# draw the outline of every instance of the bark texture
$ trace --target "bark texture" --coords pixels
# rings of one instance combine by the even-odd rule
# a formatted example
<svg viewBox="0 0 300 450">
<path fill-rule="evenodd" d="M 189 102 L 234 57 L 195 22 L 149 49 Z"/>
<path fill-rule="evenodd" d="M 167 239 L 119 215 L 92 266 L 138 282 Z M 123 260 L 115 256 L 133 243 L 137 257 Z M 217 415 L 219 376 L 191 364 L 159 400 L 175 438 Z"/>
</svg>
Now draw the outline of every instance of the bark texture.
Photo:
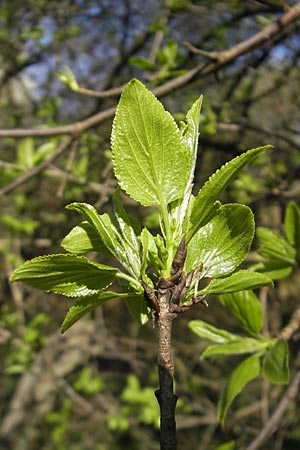
<svg viewBox="0 0 300 450">
<path fill-rule="evenodd" d="M 159 292 L 159 299 L 160 311 L 158 317 L 159 339 L 158 369 L 159 379 L 159 388 L 156 392 L 156 396 L 160 406 L 160 424 L 161 426 L 160 441 L 161 450 L 176 450 L 177 446 L 176 437 L 176 431 L 175 410 L 178 397 L 174 393 L 174 385 L 173 381 L 174 373 L 174 368 L 171 347 L 171 343 L 172 321 L 175 315 L 170 312 L 170 300 L 171 292 L 162 288 Z"/>
</svg>

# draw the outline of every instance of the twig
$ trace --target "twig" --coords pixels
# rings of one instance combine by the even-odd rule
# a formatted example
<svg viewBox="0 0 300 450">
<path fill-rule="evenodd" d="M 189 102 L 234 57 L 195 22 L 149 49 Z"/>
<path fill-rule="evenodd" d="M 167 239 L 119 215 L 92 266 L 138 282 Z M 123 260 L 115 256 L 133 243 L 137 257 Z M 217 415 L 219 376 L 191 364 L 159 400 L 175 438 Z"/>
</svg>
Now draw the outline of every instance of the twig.
<svg viewBox="0 0 300 450">
<path fill-rule="evenodd" d="M 288 324 L 284 327 L 280 333 L 280 338 L 284 339 L 285 340 L 290 340 L 293 334 L 297 331 L 299 331 L 300 321 L 300 305 L 294 312 Z"/>
<path fill-rule="evenodd" d="M 245 448 L 245 450 L 256 450 L 274 433 L 287 409 L 289 404 L 297 395 L 299 390 L 300 376 L 300 371 L 298 371 L 289 386 L 282 399 L 268 421 L 260 432 L 248 447 Z"/>
</svg>

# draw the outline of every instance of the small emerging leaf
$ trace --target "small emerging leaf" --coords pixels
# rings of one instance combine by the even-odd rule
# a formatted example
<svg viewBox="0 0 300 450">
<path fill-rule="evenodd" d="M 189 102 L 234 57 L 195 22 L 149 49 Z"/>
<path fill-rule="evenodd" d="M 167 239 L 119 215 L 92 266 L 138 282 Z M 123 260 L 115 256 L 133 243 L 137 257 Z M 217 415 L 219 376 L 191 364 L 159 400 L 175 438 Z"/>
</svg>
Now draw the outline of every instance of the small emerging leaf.
<svg viewBox="0 0 300 450">
<path fill-rule="evenodd" d="M 246 384 L 258 376 L 260 372 L 260 363 L 258 355 L 251 355 L 238 366 L 232 373 L 226 386 L 221 395 L 217 411 L 218 419 L 223 426 L 226 415 L 229 408 L 235 398 L 242 390 Z"/>
<path fill-rule="evenodd" d="M 116 268 L 92 262 L 85 257 L 67 254 L 55 254 L 53 255 L 41 256 L 25 262 L 14 271 L 11 277 L 11 282 L 21 281 L 40 290 L 49 291 L 71 297 L 86 296 L 97 294 L 111 284 L 114 280 L 117 272 Z"/>
<path fill-rule="evenodd" d="M 289 381 L 288 346 L 286 341 L 280 339 L 271 347 L 265 356 L 263 360 L 262 369 L 262 373 L 265 378 L 270 382 L 274 384 L 287 384 Z"/>
<path fill-rule="evenodd" d="M 247 290 L 229 294 L 223 294 L 220 298 L 222 304 L 233 313 L 233 314 L 242 325 L 245 330 L 251 334 L 255 335 L 259 334 L 262 328 L 263 322 L 263 312 L 262 307 L 256 295 L 250 290 Z"/>
</svg>

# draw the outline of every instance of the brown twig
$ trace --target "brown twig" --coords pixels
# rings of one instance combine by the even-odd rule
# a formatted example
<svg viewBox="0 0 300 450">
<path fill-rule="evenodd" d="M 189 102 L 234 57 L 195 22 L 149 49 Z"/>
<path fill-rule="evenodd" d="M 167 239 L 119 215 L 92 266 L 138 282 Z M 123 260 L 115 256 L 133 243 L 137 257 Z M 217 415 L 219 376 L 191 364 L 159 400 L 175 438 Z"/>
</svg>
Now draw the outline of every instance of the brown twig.
<svg viewBox="0 0 300 450">
<path fill-rule="evenodd" d="M 290 403 L 297 395 L 299 391 L 300 375 L 300 371 L 298 371 L 286 391 L 277 407 L 261 431 L 251 443 L 245 450 L 256 450 L 261 447 L 264 442 L 273 434 L 279 425 Z"/>
<path fill-rule="evenodd" d="M 298 307 L 294 312 L 288 324 L 284 327 L 280 333 L 280 338 L 284 339 L 285 340 L 290 340 L 293 334 L 297 331 L 299 331 L 300 323 L 300 307 Z"/>
</svg>

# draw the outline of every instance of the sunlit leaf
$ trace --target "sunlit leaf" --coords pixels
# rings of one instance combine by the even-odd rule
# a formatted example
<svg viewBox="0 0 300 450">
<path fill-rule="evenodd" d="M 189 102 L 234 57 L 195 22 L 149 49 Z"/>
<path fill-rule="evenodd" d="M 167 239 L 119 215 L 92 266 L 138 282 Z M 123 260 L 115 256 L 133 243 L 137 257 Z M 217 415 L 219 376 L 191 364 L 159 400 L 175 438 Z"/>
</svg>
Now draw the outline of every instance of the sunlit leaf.
<svg viewBox="0 0 300 450">
<path fill-rule="evenodd" d="M 138 80 L 134 79 L 129 82 L 120 99 L 114 121 L 111 140 L 112 144 L 112 151 L 115 174 L 122 189 L 134 199 L 144 205 L 165 205 L 183 196 L 190 172 L 191 166 L 190 152 L 173 118 L 164 108 L 154 95 Z"/>
<path fill-rule="evenodd" d="M 80 254 L 84 254 L 91 251 L 95 251 L 99 253 L 107 256 L 111 255 L 107 248 L 104 244 L 98 232 L 91 224 L 85 221 L 78 225 L 74 227 L 62 241 L 61 245 L 64 249 L 70 253 Z"/>
<path fill-rule="evenodd" d="M 250 150 L 238 156 L 224 165 L 210 177 L 201 189 L 195 198 L 190 213 L 187 240 L 188 242 L 199 228 L 208 222 L 214 212 L 214 204 L 219 198 L 221 194 L 231 181 L 244 167 L 250 163 L 262 152 L 271 147 L 270 145 L 261 147 Z"/>
<path fill-rule="evenodd" d="M 235 292 L 243 290 L 254 289 L 259 288 L 265 286 L 272 285 L 272 280 L 260 273 L 249 271 L 251 270 L 240 270 L 226 277 L 212 280 L 207 286 L 199 291 L 197 295 L 208 294 L 219 294 L 217 295 L 228 293 Z"/>
<path fill-rule="evenodd" d="M 215 216 L 193 236 L 188 246 L 186 261 L 185 266 L 187 272 L 203 263 L 203 276 L 212 277 L 218 277 L 229 273 L 235 270 L 241 263 L 247 254 L 254 235 L 254 220 L 252 210 L 246 206 L 234 204 L 227 204 L 219 209 Z"/>
<path fill-rule="evenodd" d="M 128 242 L 129 234 L 125 239 L 120 228 L 120 222 L 116 221 L 116 217 L 113 215 L 111 216 L 105 213 L 100 216 L 93 206 L 85 203 L 80 203 L 74 202 L 66 207 L 67 209 L 74 210 L 80 213 L 99 235 L 109 252 L 116 257 L 127 270 L 137 279 L 139 279 L 140 271 L 139 248 L 134 246 L 132 243 Z M 129 233 L 135 234 L 132 228 Z M 127 230 L 128 232 L 128 224 L 126 224 Z M 124 224 L 124 219 L 122 219 Z"/>
<path fill-rule="evenodd" d="M 11 277 L 11 281 L 21 281 L 36 288 L 46 291 L 50 291 L 72 297 L 85 296 L 96 294 L 111 284 L 114 280 L 117 272 L 116 268 L 92 262 L 85 257 L 68 254 L 55 254 L 53 255 L 41 256 L 25 262 L 14 271 Z"/>
</svg>

